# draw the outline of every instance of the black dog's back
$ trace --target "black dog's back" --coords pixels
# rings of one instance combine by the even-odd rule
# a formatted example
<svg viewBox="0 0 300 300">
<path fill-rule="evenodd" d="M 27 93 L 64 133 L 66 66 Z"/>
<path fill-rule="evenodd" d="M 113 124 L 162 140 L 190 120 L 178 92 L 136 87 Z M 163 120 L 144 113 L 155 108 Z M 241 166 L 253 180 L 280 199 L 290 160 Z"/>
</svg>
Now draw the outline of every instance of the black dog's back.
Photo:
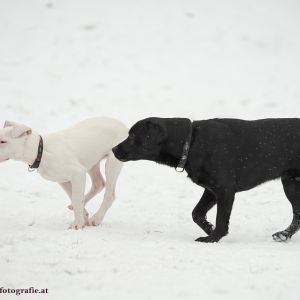
<svg viewBox="0 0 300 300">
<path fill-rule="evenodd" d="M 235 174 L 236 187 L 236 191 L 243 191 L 254 187 L 264 182 L 280 177 L 283 172 L 287 170 L 300 168 L 300 119 L 265 119 L 253 121 L 248 121 L 236 119 L 213 119 L 202 121 L 196 121 L 194 126 L 195 130 L 194 139 L 194 143 L 202 148 L 210 149 L 209 153 L 205 151 L 207 156 L 204 160 L 204 166 L 207 165 L 209 169 L 229 167 L 233 169 Z M 196 155 L 197 148 L 191 150 L 191 155 Z"/>
</svg>

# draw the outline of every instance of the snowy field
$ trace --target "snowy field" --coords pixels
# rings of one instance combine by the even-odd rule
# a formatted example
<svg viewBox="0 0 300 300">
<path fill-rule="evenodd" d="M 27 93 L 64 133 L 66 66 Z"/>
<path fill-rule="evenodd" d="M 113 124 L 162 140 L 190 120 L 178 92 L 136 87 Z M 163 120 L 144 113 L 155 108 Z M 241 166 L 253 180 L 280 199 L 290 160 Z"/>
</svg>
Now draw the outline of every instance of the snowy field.
<svg viewBox="0 0 300 300">
<path fill-rule="evenodd" d="M 232 117 L 250 119 L 266 117 L 300 117 L 300 1 L 262 0 L 258 1 L 142 0 L 110 1 L 88 0 L 0 0 L 0 121 L 7 119 L 26 123 L 42 134 L 66 127 L 88 117 L 102 115 L 118 118 L 129 126 L 139 119 L 149 116 L 182 116 L 197 119 L 216 117 Z M 0 165 L 0 288 L 49 288 L 49 295 L 19 296 L 23 299 L 131 299 L 231 299 L 283 299 L 288 300 L 299 299 L 300 287 L 300 233 L 288 243 L 272 242 L 271 234 L 284 228 L 291 222 L 291 207 L 284 195 L 280 181 L 271 182 L 245 193 L 237 195 L 231 219 L 230 234 L 217 244 L 199 244 L 193 240 L 205 234 L 192 222 L 191 213 L 204 190 L 188 181 L 185 174 L 178 174 L 173 169 L 147 162 L 130 162 L 125 165 L 117 186 L 117 199 L 101 226 L 78 231 L 66 230 L 73 217 L 67 206 L 70 202 L 58 185 L 44 180 L 35 173 L 28 173 L 26 164 L 9 161 Z M 102 199 L 102 194 L 89 203 L 88 210 L 94 212 Z M 214 220 L 216 210 L 212 210 L 208 219 Z M 1 294 L 1 300 L 17 297 Z"/>
</svg>

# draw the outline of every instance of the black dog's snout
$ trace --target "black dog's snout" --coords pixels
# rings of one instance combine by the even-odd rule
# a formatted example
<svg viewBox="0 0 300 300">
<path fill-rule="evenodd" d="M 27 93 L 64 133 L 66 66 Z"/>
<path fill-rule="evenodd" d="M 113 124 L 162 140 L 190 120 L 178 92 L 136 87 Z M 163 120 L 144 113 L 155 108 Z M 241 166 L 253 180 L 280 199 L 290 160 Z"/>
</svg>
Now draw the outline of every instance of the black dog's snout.
<svg viewBox="0 0 300 300">
<path fill-rule="evenodd" d="M 127 156 L 126 151 L 125 153 L 123 148 L 122 150 L 122 144 L 121 146 L 120 144 L 112 148 L 112 151 L 117 159 L 123 162 L 128 161 L 126 160 Z"/>
<path fill-rule="evenodd" d="M 112 151 L 113 153 L 117 159 L 123 161 L 122 158 L 123 160 L 123 152 L 119 145 L 118 145 L 114 147 L 113 146 Z"/>
<path fill-rule="evenodd" d="M 118 146 L 116 146 L 112 148 L 112 151 L 117 158 L 118 152 Z"/>
</svg>

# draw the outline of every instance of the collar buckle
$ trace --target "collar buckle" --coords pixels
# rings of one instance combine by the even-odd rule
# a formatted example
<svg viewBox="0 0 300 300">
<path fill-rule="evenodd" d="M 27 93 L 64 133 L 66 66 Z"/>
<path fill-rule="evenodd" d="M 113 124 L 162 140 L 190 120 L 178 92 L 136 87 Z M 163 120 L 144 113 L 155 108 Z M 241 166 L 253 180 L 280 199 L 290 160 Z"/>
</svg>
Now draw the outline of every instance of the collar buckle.
<svg viewBox="0 0 300 300">
<path fill-rule="evenodd" d="M 180 173 L 184 172 L 185 168 L 183 167 L 177 166 L 175 169 L 176 171 Z"/>
<path fill-rule="evenodd" d="M 30 167 L 32 166 L 28 166 L 28 172 L 33 172 L 37 169 Z"/>
<path fill-rule="evenodd" d="M 190 126 L 189 130 L 188 135 L 185 142 L 184 142 L 182 154 L 181 158 L 177 166 L 175 169 L 177 172 L 181 173 L 185 170 L 185 166 L 187 161 L 190 148 L 192 135 L 193 125 L 193 121 L 190 120 Z"/>
</svg>

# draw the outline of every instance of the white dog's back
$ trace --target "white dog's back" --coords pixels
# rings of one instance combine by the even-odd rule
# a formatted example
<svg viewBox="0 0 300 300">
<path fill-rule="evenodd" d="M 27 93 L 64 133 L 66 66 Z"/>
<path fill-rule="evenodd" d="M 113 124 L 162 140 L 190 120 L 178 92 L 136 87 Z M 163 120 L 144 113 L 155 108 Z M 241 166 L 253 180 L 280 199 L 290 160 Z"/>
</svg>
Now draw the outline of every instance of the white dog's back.
<svg viewBox="0 0 300 300">
<path fill-rule="evenodd" d="M 67 129 L 63 130 L 43 136 L 45 143 L 45 151 L 48 151 L 52 153 L 60 152 L 60 156 L 73 156 L 77 158 L 81 164 L 85 166 L 86 169 L 90 169 L 94 163 L 94 158 L 101 154 L 100 159 L 105 156 L 111 151 L 112 147 L 124 140 L 128 135 L 128 128 L 120 121 L 112 118 L 104 117 L 97 117 L 84 120 Z M 90 153 L 87 158 L 86 153 Z"/>
</svg>

